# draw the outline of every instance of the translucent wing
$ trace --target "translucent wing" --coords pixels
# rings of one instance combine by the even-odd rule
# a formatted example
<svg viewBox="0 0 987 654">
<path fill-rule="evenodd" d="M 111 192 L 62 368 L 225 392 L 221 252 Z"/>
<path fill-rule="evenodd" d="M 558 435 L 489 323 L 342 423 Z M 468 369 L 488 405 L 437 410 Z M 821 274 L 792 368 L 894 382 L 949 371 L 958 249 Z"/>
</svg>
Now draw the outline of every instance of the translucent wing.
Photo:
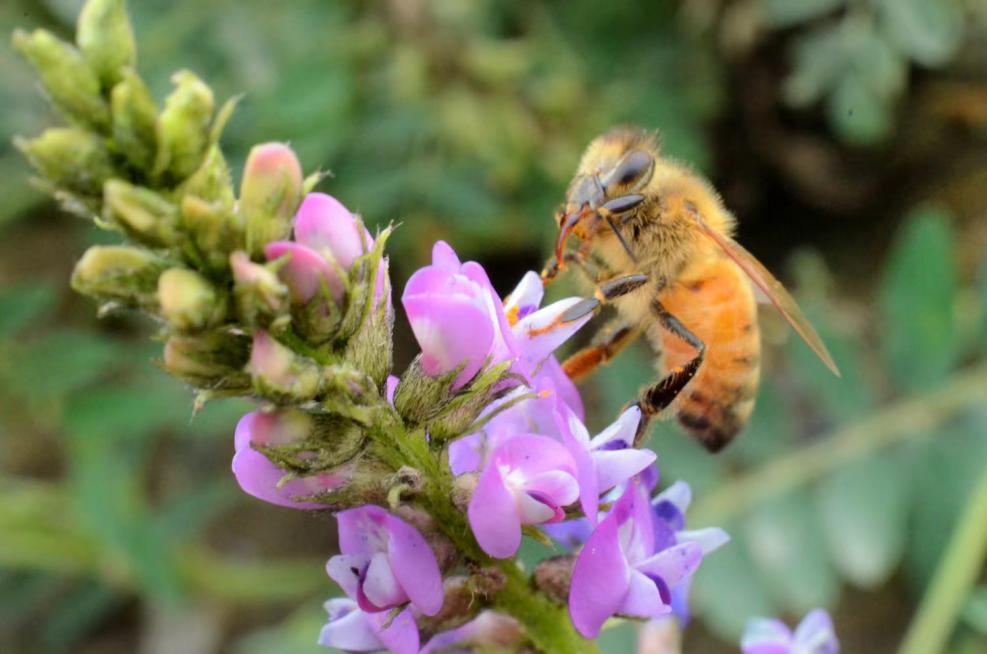
<svg viewBox="0 0 987 654">
<path fill-rule="evenodd" d="M 835 375 L 841 376 L 837 366 L 819 335 L 797 305 L 795 300 L 778 280 L 748 251 L 732 239 L 713 230 L 695 210 L 693 215 L 705 234 L 719 246 L 744 272 L 754 284 L 780 312 L 796 332 Z"/>
</svg>

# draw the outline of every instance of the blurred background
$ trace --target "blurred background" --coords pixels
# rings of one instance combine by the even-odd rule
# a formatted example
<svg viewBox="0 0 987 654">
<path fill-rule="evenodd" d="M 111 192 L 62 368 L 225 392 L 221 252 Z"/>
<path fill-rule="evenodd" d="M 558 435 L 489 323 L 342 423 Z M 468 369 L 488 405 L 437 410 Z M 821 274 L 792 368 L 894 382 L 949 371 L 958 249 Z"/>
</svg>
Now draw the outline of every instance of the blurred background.
<svg viewBox="0 0 987 654">
<path fill-rule="evenodd" d="M 251 143 L 289 140 L 306 166 L 333 172 L 321 186 L 376 225 L 401 223 L 391 250 L 392 277 L 398 290 L 440 237 L 488 268 L 502 293 L 546 259 L 555 227 L 550 217 L 588 140 L 624 121 L 659 130 L 665 151 L 709 175 L 740 220 L 739 239 L 793 289 L 835 355 L 844 377 L 837 381 L 770 311 L 762 315 L 767 353 L 757 410 L 748 431 L 722 455 L 711 457 L 667 423 L 652 435 L 665 483 L 685 478 L 695 489 L 691 526 L 723 525 L 733 542 L 705 562 L 695 583 L 685 652 L 732 652 L 748 617 L 777 614 L 791 623 L 816 605 L 832 609 L 845 652 L 895 652 L 931 586 L 955 603 L 930 607 L 951 634 L 948 652 L 987 652 L 987 583 L 978 539 L 951 538 L 985 519 L 987 507 L 968 502 L 987 477 L 987 7 L 983 0 L 686 0 L 665 2 L 388 0 L 367 1 L 135 0 L 130 3 L 139 43 L 140 72 L 163 98 L 171 71 L 188 66 L 212 84 L 220 97 L 246 93 L 223 140 L 229 159 L 239 165 Z M 29 170 L 9 141 L 57 122 L 6 39 L 0 50 L 0 652 L 311 654 L 331 588 L 322 564 L 334 551 L 333 519 L 269 506 L 240 494 L 229 471 L 233 427 L 245 404 L 217 401 L 192 419 L 189 392 L 156 368 L 152 326 L 131 315 L 97 320 L 93 303 L 68 291 L 68 272 L 87 245 L 117 239 L 63 213 L 28 184 Z M 583 386 L 593 427 L 606 423 L 654 374 L 644 349 L 626 353 Z M 0 31 L 43 26 L 69 38 L 82 0 L 3 0 Z M 627 624 L 604 633 L 606 652 L 633 652 L 635 629 Z M 415 354 L 406 325 L 398 324 L 398 370 Z M 963 562 L 981 568 L 975 587 L 955 581 Z M 529 546 L 528 562 L 545 553 Z"/>
</svg>

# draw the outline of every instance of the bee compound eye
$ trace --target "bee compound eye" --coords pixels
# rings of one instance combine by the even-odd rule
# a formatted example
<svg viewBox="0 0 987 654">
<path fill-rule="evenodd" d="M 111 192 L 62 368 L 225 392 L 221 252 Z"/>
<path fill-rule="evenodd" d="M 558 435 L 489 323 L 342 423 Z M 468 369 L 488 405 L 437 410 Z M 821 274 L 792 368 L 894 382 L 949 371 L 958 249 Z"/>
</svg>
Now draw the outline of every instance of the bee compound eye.
<svg viewBox="0 0 987 654">
<path fill-rule="evenodd" d="M 654 159 L 652 155 L 642 150 L 633 150 L 624 156 L 611 172 L 607 174 L 603 181 L 604 188 L 610 189 L 614 186 L 635 186 L 646 182 L 654 166 Z"/>
</svg>

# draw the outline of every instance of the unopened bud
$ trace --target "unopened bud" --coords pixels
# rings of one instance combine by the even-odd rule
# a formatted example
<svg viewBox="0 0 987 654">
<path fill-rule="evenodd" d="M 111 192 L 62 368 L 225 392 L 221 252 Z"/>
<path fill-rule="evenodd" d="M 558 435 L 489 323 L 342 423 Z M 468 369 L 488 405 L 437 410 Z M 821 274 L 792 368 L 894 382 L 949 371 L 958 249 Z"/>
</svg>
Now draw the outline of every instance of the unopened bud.
<svg viewBox="0 0 987 654">
<path fill-rule="evenodd" d="M 274 339 L 264 331 L 257 331 L 254 336 L 249 366 L 255 389 L 259 394 L 265 397 L 303 402 L 312 399 L 318 394 L 320 385 L 320 375 L 318 365 L 310 359 L 298 355 Z"/>
<path fill-rule="evenodd" d="M 100 92 L 100 84 L 96 75 L 78 50 L 45 30 L 38 29 L 29 34 L 21 30 L 14 31 L 13 45 L 36 69 L 54 105 L 70 119 L 85 126 L 101 130 L 107 127 L 110 121 L 109 107 Z"/>
<path fill-rule="evenodd" d="M 187 195 L 182 199 L 181 214 L 181 225 L 209 268 L 215 271 L 225 271 L 228 265 L 228 257 L 230 252 L 244 246 L 244 229 L 232 208 L 219 203 L 213 203 L 191 195 Z"/>
<path fill-rule="evenodd" d="M 226 304 L 213 284 L 200 274 L 191 270 L 179 268 L 172 268 L 161 274 L 158 281 L 158 299 L 161 315 L 174 329 L 182 331 L 196 331 L 220 324 L 225 316 Z"/>
<path fill-rule="evenodd" d="M 576 558 L 572 555 L 563 555 L 542 560 L 534 569 L 533 578 L 536 587 L 557 602 L 563 604 L 567 602 L 571 581 L 573 566 Z"/>
<path fill-rule="evenodd" d="M 70 284 L 75 291 L 104 300 L 118 301 L 130 306 L 149 308 L 156 306 L 158 279 L 167 266 L 166 262 L 147 250 L 128 246 L 94 246 L 88 249 L 76 265 Z"/>
<path fill-rule="evenodd" d="M 159 119 L 159 148 L 155 169 L 158 174 L 168 173 L 173 180 L 180 181 L 190 176 L 199 168 L 207 151 L 214 108 L 214 97 L 211 89 L 191 71 L 183 70 L 172 75 L 172 81 L 176 88 L 167 98 Z"/>
<path fill-rule="evenodd" d="M 122 68 L 134 66 L 136 59 L 136 49 L 134 36 L 127 14 L 125 0 L 88 0 L 84 5 L 79 16 L 77 28 L 77 42 L 86 60 L 106 89 L 110 88 L 120 80 Z"/>
<path fill-rule="evenodd" d="M 264 265 L 253 262 L 245 252 L 237 251 L 230 256 L 229 261 L 234 279 L 234 295 L 238 316 L 246 325 L 266 327 L 277 318 L 288 315 L 289 307 L 288 289 L 281 281 L 270 265 Z"/>
<path fill-rule="evenodd" d="M 159 194 L 149 189 L 132 185 L 120 180 L 114 179 L 106 182 L 104 186 L 104 217 L 110 222 L 118 225 L 135 240 L 151 247 L 172 247 L 178 239 L 176 228 L 178 216 L 176 207 Z"/>
<path fill-rule="evenodd" d="M 101 195 L 104 181 L 112 175 L 113 169 L 109 154 L 101 138 L 90 132 L 74 128 L 50 128 L 34 139 L 17 138 L 14 143 L 24 154 L 36 170 L 48 181 L 59 187 L 90 196 Z"/>
<path fill-rule="evenodd" d="M 112 132 L 115 150 L 124 157 L 138 170 L 149 172 L 154 164 L 157 152 L 158 142 L 157 108 L 149 90 L 141 78 L 132 69 L 125 69 L 121 74 L 121 80 L 113 88 L 111 94 L 112 122 Z"/>
<path fill-rule="evenodd" d="M 248 374 L 243 370 L 249 355 L 249 339 L 245 337 L 223 332 L 215 331 L 200 335 L 171 335 L 165 345 L 161 366 L 169 373 L 195 386 L 224 391 L 244 391 L 250 388 L 251 382 Z"/>
<path fill-rule="evenodd" d="M 475 473 L 467 473 L 457 476 L 454 480 L 451 495 L 451 499 L 454 505 L 463 513 L 467 513 L 469 505 L 478 484 L 479 475 Z"/>
<path fill-rule="evenodd" d="M 220 148 L 216 145 L 212 145 L 209 149 L 203 163 L 195 173 L 182 184 L 180 191 L 183 195 L 190 195 L 221 206 L 231 211 L 235 201 L 231 175 L 228 166 Z"/>
<path fill-rule="evenodd" d="M 286 238 L 290 235 L 292 218 L 301 199 L 302 177 L 301 167 L 296 155 L 288 146 L 280 143 L 268 143 L 253 147 L 247 159 L 240 191 L 239 208 L 246 225 L 248 250 L 252 256 L 259 258 L 264 255 L 264 247 L 267 243 Z"/>
</svg>

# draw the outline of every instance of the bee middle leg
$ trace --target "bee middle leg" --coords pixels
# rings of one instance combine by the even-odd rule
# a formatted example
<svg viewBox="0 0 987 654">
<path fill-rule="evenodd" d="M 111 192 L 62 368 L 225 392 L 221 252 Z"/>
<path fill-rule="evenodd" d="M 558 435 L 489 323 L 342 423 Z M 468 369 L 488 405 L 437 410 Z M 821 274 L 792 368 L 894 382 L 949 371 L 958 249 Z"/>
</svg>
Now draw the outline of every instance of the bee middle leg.
<svg viewBox="0 0 987 654">
<path fill-rule="evenodd" d="M 579 350 L 568 357 L 562 365 L 563 371 L 573 382 L 578 381 L 589 375 L 598 367 L 609 362 L 640 335 L 640 330 L 617 317 L 601 331 L 593 344 Z"/>
<path fill-rule="evenodd" d="M 634 273 L 615 278 L 599 283 L 592 297 L 585 298 L 565 311 L 561 317 L 562 322 L 569 322 L 581 319 L 588 314 L 600 310 L 604 304 L 634 291 L 648 283 L 649 277 L 642 273 Z"/>
<path fill-rule="evenodd" d="M 637 403 L 643 414 L 635 442 L 643 440 L 650 418 L 659 414 L 671 404 L 697 373 L 704 359 L 706 348 L 705 344 L 662 305 L 660 300 L 654 299 L 651 306 L 652 311 L 663 327 L 688 344 L 696 350 L 696 355 L 686 363 L 671 370 L 655 384 L 643 390 Z"/>
</svg>

